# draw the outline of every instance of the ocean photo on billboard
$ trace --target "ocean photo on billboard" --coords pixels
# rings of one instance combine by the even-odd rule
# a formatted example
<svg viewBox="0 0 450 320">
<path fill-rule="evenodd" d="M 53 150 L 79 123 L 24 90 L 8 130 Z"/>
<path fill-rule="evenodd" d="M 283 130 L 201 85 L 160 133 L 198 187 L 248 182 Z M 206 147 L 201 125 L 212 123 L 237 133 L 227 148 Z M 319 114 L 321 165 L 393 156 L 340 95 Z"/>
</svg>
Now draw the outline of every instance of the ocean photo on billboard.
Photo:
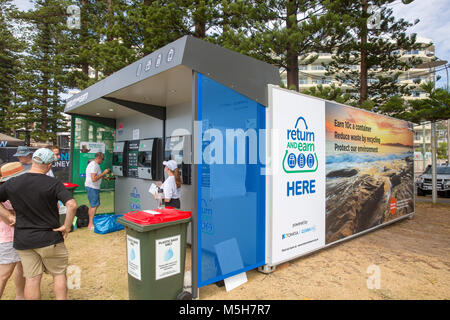
<svg viewBox="0 0 450 320">
<path fill-rule="evenodd" d="M 414 208 L 413 181 L 414 177 L 413 168 L 413 133 L 407 122 L 355 108 L 334 104 L 327 104 L 326 115 L 326 245 L 388 222 L 413 212 Z"/>
</svg>

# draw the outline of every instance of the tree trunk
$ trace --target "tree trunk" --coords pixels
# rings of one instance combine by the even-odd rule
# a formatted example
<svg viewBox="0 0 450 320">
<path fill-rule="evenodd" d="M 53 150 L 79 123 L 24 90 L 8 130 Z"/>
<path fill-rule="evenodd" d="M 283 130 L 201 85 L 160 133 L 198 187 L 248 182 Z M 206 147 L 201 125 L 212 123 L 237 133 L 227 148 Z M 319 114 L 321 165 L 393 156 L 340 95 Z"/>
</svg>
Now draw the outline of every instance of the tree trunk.
<svg viewBox="0 0 450 320">
<path fill-rule="evenodd" d="M 144 28 L 143 33 L 144 33 L 143 38 L 143 52 L 144 54 L 148 54 L 155 50 L 148 42 L 152 39 L 151 38 L 150 34 L 146 31 L 146 28 Z M 152 5 L 152 3 L 156 0 L 144 0 L 143 2 L 145 10 L 147 6 L 148 7 Z M 147 12 L 144 13 L 144 16 L 147 21 L 148 19 Z"/>
<path fill-rule="evenodd" d="M 52 106 L 52 118 L 51 126 L 52 132 L 51 136 L 48 137 L 48 141 L 49 139 L 53 145 L 57 145 L 57 132 L 59 132 L 58 121 L 58 115 L 56 114 L 58 109 L 59 95 L 59 90 L 55 87 L 54 89 L 53 87 Z"/>
<path fill-rule="evenodd" d="M 9 110 L 11 105 L 11 101 L 9 95 L 8 90 L 6 89 L 3 94 L 4 96 L 4 104 L 5 105 L 1 106 L 1 110 L 4 116 L 3 122 L 2 124 L 6 126 L 1 129 L 5 130 L 6 134 L 11 135 L 12 131 L 12 128 L 8 125 L 8 121 L 9 121 L 11 117 L 9 113 Z"/>
<path fill-rule="evenodd" d="M 367 55 L 367 51 L 366 47 L 368 35 L 367 23 L 364 23 L 361 27 L 361 47 L 360 77 L 360 97 L 359 101 L 360 105 L 367 100 L 368 96 L 368 80 Z M 367 15 L 368 5 L 368 0 L 362 0 L 362 8 L 363 16 Z"/>
<path fill-rule="evenodd" d="M 41 129 L 43 134 L 47 131 L 48 123 L 48 88 L 47 90 L 48 82 L 47 80 L 44 76 L 43 87 L 44 85 L 42 100 L 42 105 L 41 109 L 42 113 L 42 125 Z"/>
<path fill-rule="evenodd" d="M 107 40 L 108 42 L 113 40 L 112 33 L 111 35 L 112 17 L 112 0 L 108 0 L 107 15 L 108 15 L 107 24 Z"/>
<path fill-rule="evenodd" d="M 206 37 L 206 24 L 203 22 L 196 22 L 195 25 L 195 29 L 194 36 L 202 39 Z"/>
<path fill-rule="evenodd" d="M 286 47 L 287 61 L 287 88 L 295 87 L 295 91 L 299 91 L 299 75 L 298 58 L 298 54 L 295 49 L 295 45 L 288 42 Z M 289 31 L 297 27 L 297 17 L 298 7 L 297 0 L 288 0 L 287 5 L 286 26 Z"/>
<path fill-rule="evenodd" d="M 83 51 L 84 45 L 87 41 L 88 32 L 87 29 L 87 12 L 85 8 L 86 6 L 86 0 L 82 0 L 81 3 L 81 44 L 81 51 Z M 82 57 L 81 63 L 81 68 L 83 73 L 87 76 L 89 76 L 89 64 L 86 57 Z M 84 16 L 83 14 L 84 11 Z"/>
<path fill-rule="evenodd" d="M 206 26 L 205 17 L 201 16 L 197 13 L 200 11 L 199 5 L 200 5 L 199 1 L 195 1 L 195 12 L 193 13 L 194 25 L 195 30 L 193 35 L 198 38 L 202 39 L 206 37 Z"/>
<path fill-rule="evenodd" d="M 50 50 L 49 46 L 51 41 L 50 36 L 51 38 L 51 32 L 50 27 L 48 23 L 44 23 L 43 31 L 42 31 L 44 39 L 42 49 L 43 53 L 43 57 L 42 62 L 43 62 L 42 69 L 42 95 L 41 99 L 42 103 L 41 110 L 42 114 L 41 115 L 42 119 L 40 131 L 42 132 L 42 135 L 46 135 L 48 128 L 48 92 L 50 75 L 49 73 L 50 65 L 49 67 L 50 57 Z"/>
</svg>

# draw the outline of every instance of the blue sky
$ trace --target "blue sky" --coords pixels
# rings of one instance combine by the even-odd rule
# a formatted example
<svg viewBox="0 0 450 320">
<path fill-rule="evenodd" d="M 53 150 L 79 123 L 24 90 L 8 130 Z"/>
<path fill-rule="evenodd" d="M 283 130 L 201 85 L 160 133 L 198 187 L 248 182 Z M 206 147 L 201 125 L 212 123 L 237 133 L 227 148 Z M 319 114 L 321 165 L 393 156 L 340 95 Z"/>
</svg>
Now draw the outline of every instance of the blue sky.
<svg viewBox="0 0 450 320">
<path fill-rule="evenodd" d="M 398 0 L 391 5 L 394 11 L 394 16 L 398 18 L 403 18 L 408 21 L 412 22 L 416 19 L 420 19 L 420 22 L 416 25 L 410 28 L 409 31 L 415 33 L 419 36 L 431 39 L 435 45 L 435 55 L 442 60 L 450 61 L 450 0 L 416 0 L 408 5 L 403 5 L 400 0 Z M 445 70 L 438 73 L 441 77 L 441 80 L 436 85 L 443 88 L 446 84 L 446 73 Z"/>
<path fill-rule="evenodd" d="M 435 45 L 436 51 L 436 55 L 439 59 L 450 61 L 450 43 L 449 39 L 450 27 L 450 0 L 416 0 L 408 5 L 402 5 L 401 0 L 397 0 L 390 5 L 394 11 L 394 16 L 398 18 L 403 18 L 411 22 L 420 18 L 420 22 L 408 31 L 416 33 L 419 36 L 431 39 Z M 13 1 L 20 10 L 27 10 L 33 7 L 31 1 L 27 0 L 17 0 Z M 446 75 L 445 70 L 438 73 L 442 78 L 436 85 L 442 87 L 446 85 Z"/>
</svg>

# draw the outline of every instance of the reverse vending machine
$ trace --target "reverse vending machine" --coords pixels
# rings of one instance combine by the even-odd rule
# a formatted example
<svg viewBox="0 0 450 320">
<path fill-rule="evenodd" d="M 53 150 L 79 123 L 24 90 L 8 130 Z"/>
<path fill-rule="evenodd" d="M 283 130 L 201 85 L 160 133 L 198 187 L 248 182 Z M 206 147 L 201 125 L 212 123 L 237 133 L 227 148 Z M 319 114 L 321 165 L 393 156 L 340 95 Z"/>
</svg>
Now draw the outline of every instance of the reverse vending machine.
<svg viewBox="0 0 450 320">
<path fill-rule="evenodd" d="M 125 142 L 115 142 L 114 144 L 113 157 L 112 170 L 114 175 L 117 176 L 123 176 L 123 154 L 124 150 Z"/>
<path fill-rule="evenodd" d="M 138 156 L 138 178 L 152 180 L 162 180 L 162 164 L 160 158 L 162 146 L 161 145 L 161 139 L 157 138 L 152 139 L 141 140 L 139 145 Z"/>
<path fill-rule="evenodd" d="M 125 176 L 128 177 L 138 178 L 138 156 L 139 144 L 139 140 L 134 140 L 132 141 L 126 141 L 125 146 L 126 146 L 125 151 Z"/>
</svg>

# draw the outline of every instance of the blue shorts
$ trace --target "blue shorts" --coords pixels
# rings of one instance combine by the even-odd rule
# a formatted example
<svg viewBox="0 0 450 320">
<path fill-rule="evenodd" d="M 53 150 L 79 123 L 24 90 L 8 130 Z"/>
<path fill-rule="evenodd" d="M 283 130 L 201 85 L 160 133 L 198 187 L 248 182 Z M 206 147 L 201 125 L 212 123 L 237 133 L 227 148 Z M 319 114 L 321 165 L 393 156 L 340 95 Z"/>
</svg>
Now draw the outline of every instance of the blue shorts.
<svg viewBox="0 0 450 320">
<path fill-rule="evenodd" d="M 100 206 L 100 198 L 99 193 L 100 191 L 101 190 L 88 187 L 85 187 L 87 194 L 90 206 L 91 207 L 96 207 Z"/>
</svg>

